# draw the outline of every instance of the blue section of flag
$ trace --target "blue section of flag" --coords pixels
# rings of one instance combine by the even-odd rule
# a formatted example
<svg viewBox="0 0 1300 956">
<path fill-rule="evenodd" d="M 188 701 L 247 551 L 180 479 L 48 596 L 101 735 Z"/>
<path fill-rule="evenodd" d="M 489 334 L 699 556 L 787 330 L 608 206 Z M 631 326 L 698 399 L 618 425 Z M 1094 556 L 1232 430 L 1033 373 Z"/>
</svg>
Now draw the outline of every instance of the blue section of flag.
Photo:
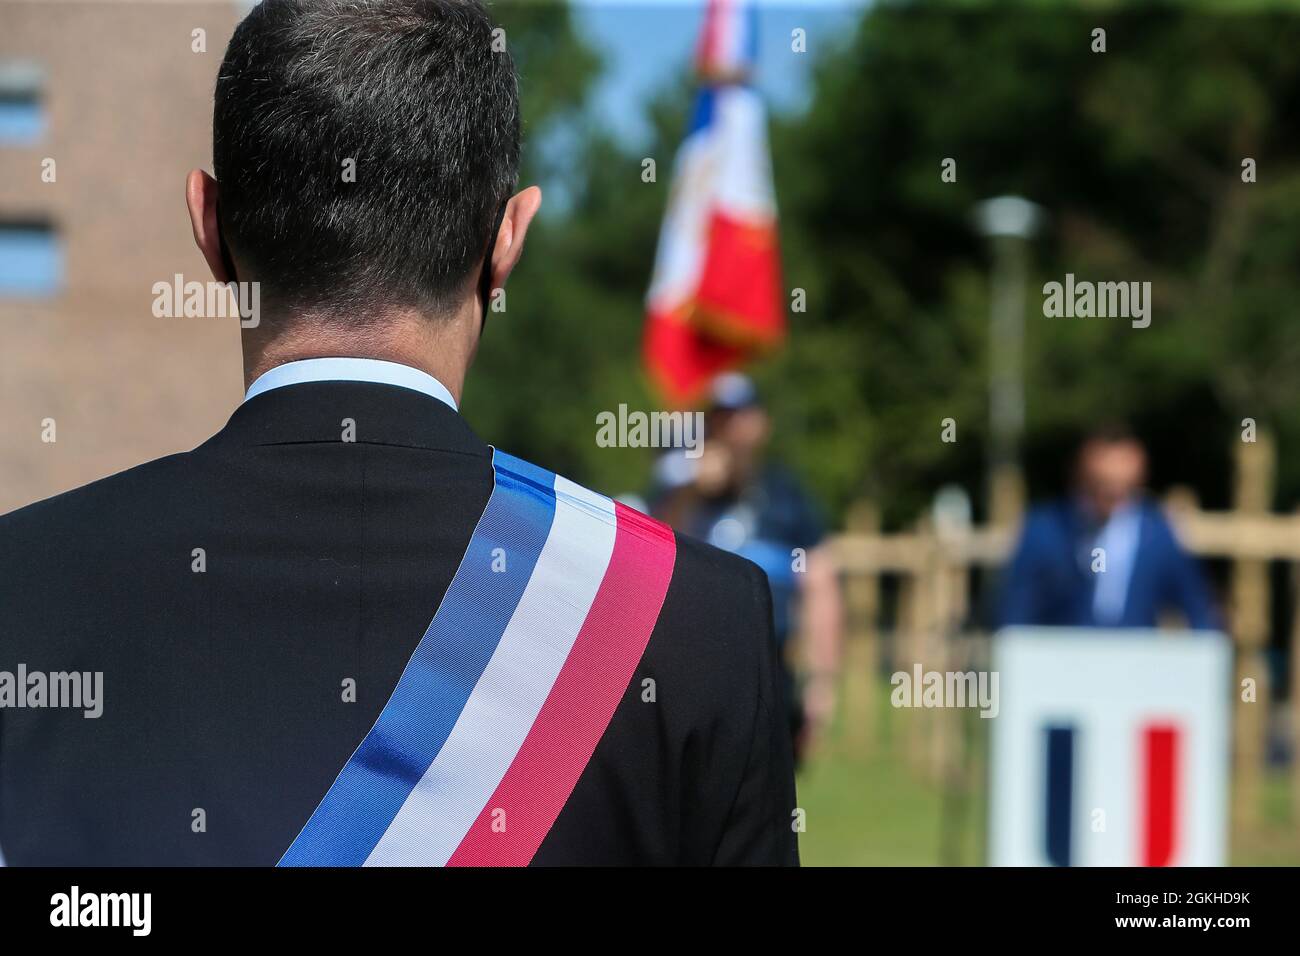
<svg viewBox="0 0 1300 956">
<path fill-rule="evenodd" d="M 703 87 L 697 92 L 689 128 L 688 135 L 695 134 L 708 127 L 712 124 L 715 107 L 716 94 L 714 89 L 710 87 Z"/>
<path fill-rule="evenodd" d="M 759 49 L 759 14 L 757 4 L 750 2 L 744 12 L 745 22 L 745 36 L 744 51 L 742 55 L 742 60 L 747 66 L 752 68 L 757 62 Z"/>
<path fill-rule="evenodd" d="M 283 866 L 362 866 L 444 744 L 501 639 L 534 570 L 555 516 L 554 474 L 494 450 L 495 486 L 446 594 L 380 716 L 335 781 L 312 816 L 279 863 Z"/>
<path fill-rule="evenodd" d="M 1073 809 L 1075 729 L 1072 725 L 1046 726 L 1046 754 L 1044 836 L 1046 857 L 1052 865 L 1070 866 L 1072 853 L 1071 838 Z"/>
</svg>

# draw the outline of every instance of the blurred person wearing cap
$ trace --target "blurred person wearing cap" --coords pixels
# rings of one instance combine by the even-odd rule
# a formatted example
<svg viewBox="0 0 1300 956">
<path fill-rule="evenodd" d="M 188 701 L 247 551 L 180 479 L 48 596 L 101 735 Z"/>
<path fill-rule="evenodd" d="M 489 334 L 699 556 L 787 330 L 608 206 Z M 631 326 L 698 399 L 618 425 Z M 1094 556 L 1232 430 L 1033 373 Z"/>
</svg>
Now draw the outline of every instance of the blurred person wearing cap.
<svg viewBox="0 0 1300 956">
<path fill-rule="evenodd" d="M 805 757 L 832 715 L 835 706 L 841 632 L 841 598 L 833 560 L 822 544 L 825 530 L 815 504 L 792 474 L 767 459 L 772 421 L 752 381 L 740 373 L 727 373 L 714 380 L 702 454 L 694 460 L 677 449 L 662 456 L 656 466 L 655 515 L 680 530 L 753 561 L 766 573 L 772 592 L 774 624 L 796 761 Z M 800 688 L 789 658 L 787 643 L 795 630 L 803 636 L 807 673 Z"/>
<path fill-rule="evenodd" d="M 1191 629 L 1217 629 L 1219 624 L 1205 580 L 1194 558 L 1181 546 L 1162 510 L 1142 493 L 1146 472 L 1146 451 L 1140 440 L 1124 425 L 1108 425 L 1091 432 L 1081 444 L 1075 463 L 1073 492 L 1063 499 L 1034 508 L 1027 515 L 1017 548 L 1005 575 L 999 624 L 1075 627 L 1154 628 L 1167 611 L 1178 611 Z"/>
</svg>

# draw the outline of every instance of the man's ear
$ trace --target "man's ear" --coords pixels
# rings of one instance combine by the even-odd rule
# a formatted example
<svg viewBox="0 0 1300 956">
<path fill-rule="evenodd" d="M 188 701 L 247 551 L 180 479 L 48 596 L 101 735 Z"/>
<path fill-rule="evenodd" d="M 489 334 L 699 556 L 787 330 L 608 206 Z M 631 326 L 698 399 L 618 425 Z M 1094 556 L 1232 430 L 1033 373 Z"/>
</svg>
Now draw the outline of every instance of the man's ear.
<svg viewBox="0 0 1300 956">
<path fill-rule="evenodd" d="M 542 201 L 542 194 L 539 186 L 529 186 L 515 195 L 508 201 L 492 253 L 492 289 L 503 288 L 510 274 L 520 259 L 528 227 L 539 209 Z"/>
<path fill-rule="evenodd" d="M 195 169 L 188 174 L 186 181 L 186 201 L 192 225 L 195 241 L 216 281 L 223 283 L 231 281 L 223 258 L 217 212 L 218 183 L 203 170 Z"/>
</svg>

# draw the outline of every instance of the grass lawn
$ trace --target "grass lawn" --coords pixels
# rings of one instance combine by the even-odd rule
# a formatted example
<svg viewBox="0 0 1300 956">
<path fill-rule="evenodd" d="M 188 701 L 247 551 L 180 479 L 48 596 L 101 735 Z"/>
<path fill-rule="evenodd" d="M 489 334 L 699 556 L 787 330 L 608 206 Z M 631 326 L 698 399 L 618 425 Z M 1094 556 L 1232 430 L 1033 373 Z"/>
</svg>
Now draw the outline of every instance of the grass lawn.
<svg viewBox="0 0 1300 956">
<path fill-rule="evenodd" d="M 802 862 L 808 866 L 980 864 L 984 857 L 983 843 L 987 812 L 980 784 L 976 781 L 965 796 L 950 796 L 946 804 L 941 786 L 931 783 L 902 759 L 901 743 L 882 739 L 869 749 L 861 740 L 851 747 L 839 726 L 833 729 L 823 748 L 798 775 L 798 803 L 806 812 L 806 830 L 800 837 Z M 1254 833 L 1235 834 L 1230 843 L 1233 865 L 1300 865 L 1300 821 L 1292 821 L 1288 778 L 1281 772 L 1269 775 L 1263 784 L 1262 822 Z M 898 729 L 897 714 L 881 716 L 881 727 Z M 971 780 L 982 781 L 982 773 L 973 773 Z"/>
</svg>

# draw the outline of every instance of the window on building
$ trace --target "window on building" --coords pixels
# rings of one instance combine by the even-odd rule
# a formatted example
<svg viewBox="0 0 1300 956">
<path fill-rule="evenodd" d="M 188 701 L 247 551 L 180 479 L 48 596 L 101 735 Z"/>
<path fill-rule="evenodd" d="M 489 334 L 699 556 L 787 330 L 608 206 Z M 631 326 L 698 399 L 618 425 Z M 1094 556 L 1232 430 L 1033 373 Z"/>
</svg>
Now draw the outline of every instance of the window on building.
<svg viewBox="0 0 1300 956">
<path fill-rule="evenodd" d="M 45 134 L 46 120 L 43 100 L 44 72 L 39 64 L 31 61 L 0 58 L 0 145 L 22 145 L 38 141 Z"/>
<path fill-rule="evenodd" d="M 56 294 L 62 288 L 64 272 L 64 254 L 62 242 L 51 224 L 44 222 L 0 221 L 0 297 L 44 297 Z"/>
</svg>

